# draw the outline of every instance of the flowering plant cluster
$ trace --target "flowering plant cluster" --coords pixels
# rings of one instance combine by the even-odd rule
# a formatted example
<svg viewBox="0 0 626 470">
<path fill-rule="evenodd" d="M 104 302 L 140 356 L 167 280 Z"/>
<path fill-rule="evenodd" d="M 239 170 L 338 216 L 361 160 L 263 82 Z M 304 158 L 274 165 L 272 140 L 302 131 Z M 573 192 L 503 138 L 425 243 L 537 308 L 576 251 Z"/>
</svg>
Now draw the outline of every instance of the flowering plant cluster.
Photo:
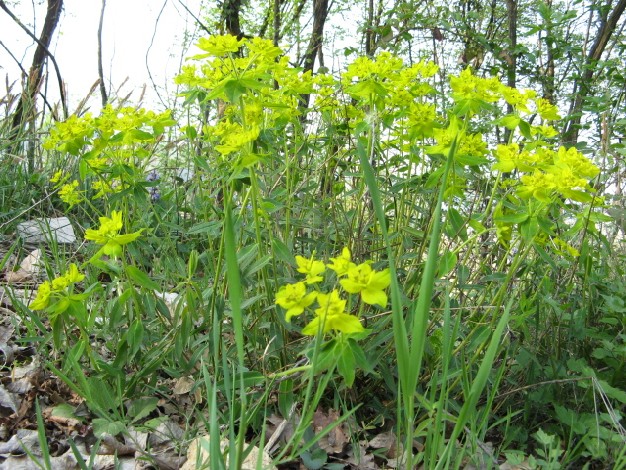
<svg viewBox="0 0 626 470">
<path fill-rule="evenodd" d="M 85 233 L 85 239 L 93 241 L 103 247 L 97 252 L 114 257 L 119 257 L 122 253 L 122 246 L 131 242 L 138 238 L 143 230 L 128 234 L 118 234 L 123 227 L 122 213 L 118 211 L 112 211 L 111 217 L 100 217 L 100 229 L 88 229 Z"/>
<path fill-rule="evenodd" d="M 221 99 L 220 118 L 214 125 L 206 125 L 203 129 L 203 137 L 212 143 L 216 151 L 222 158 L 221 162 L 238 169 L 249 167 L 261 161 L 265 156 L 255 144 L 265 130 L 279 131 L 299 114 L 298 105 L 301 94 L 313 92 L 312 76 L 288 65 L 289 57 L 282 55 L 282 50 L 268 40 L 258 38 L 248 39 L 238 39 L 233 36 L 227 35 L 200 39 L 196 46 L 203 52 L 189 59 L 195 61 L 201 61 L 201 65 L 191 64 L 183 66 L 182 72 L 175 79 L 176 83 L 188 87 L 186 94 L 189 98 L 197 97 L 201 102 Z"/>
<path fill-rule="evenodd" d="M 275 303 L 286 310 L 285 317 L 289 323 L 292 317 L 299 315 L 316 302 L 318 306 L 314 311 L 314 318 L 301 330 L 304 335 L 313 335 L 335 331 L 346 334 L 359 333 L 365 331 L 357 316 L 346 311 L 347 300 L 343 298 L 337 288 L 333 289 L 329 292 L 323 292 L 319 289 L 307 292 L 307 286 L 315 286 L 324 280 L 322 275 L 327 268 L 334 272 L 341 287 L 347 294 L 359 294 L 362 302 L 369 305 L 378 305 L 385 308 L 388 301 L 385 289 L 391 284 L 389 270 L 377 271 L 371 268 L 371 263 L 367 262 L 357 265 L 351 261 L 351 254 L 349 248 L 344 248 L 340 256 L 333 258 L 327 264 L 312 257 L 308 258 L 297 256 L 296 261 L 298 266 L 297 271 L 305 275 L 305 279 L 299 282 L 282 286 L 276 294 Z"/>
<path fill-rule="evenodd" d="M 102 110 L 100 116 L 94 117 L 90 112 L 80 117 L 74 115 L 63 122 L 56 123 L 50 130 L 50 134 L 42 146 L 49 150 L 55 150 L 79 157 L 79 179 L 75 179 L 65 170 L 58 170 L 50 180 L 59 191 L 59 198 L 71 208 L 87 199 L 96 200 L 139 186 L 143 183 L 145 170 L 166 128 L 176 124 L 169 111 L 161 113 L 129 107 L 116 108 L 108 104 Z"/>
<path fill-rule="evenodd" d="M 61 313 L 66 310 L 69 305 L 70 301 L 74 298 L 73 293 L 73 289 L 74 285 L 82 281 L 86 276 L 78 271 L 78 267 L 73 263 L 71 263 L 66 273 L 58 277 L 51 281 L 45 281 L 39 285 L 35 299 L 30 303 L 29 307 L 33 310 L 44 310 L 54 303 L 55 307 L 55 313 Z"/>
</svg>

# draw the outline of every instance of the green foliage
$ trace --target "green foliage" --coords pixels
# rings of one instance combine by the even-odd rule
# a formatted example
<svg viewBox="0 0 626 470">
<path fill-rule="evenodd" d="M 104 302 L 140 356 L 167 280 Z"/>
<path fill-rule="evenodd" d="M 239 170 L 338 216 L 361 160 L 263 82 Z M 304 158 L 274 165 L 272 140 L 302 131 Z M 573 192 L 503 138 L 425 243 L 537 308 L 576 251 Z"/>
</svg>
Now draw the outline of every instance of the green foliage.
<svg viewBox="0 0 626 470">
<path fill-rule="evenodd" d="M 452 468 L 484 460 L 487 439 L 495 445 L 490 460 L 527 458 L 530 464 L 549 468 L 622 458 L 625 358 L 623 267 L 604 256 L 613 251 L 600 226 L 610 220 L 596 184 L 601 169 L 580 151 L 557 143 L 559 109 L 532 90 L 510 88 L 494 77 L 481 77 L 468 68 L 450 77 L 444 93 L 436 87 L 437 65 L 424 61 L 409 65 L 389 52 L 354 60 L 341 75 L 301 73 L 270 41 L 218 36 L 199 41 L 201 52 L 177 77 L 186 97 L 182 111 L 160 113 L 107 106 L 98 117 L 84 115 L 53 126 L 44 145 L 54 204 L 84 227 L 83 242 L 74 254 L 47 260 L 51 274 L 20 313 L 32 335 L 42 337 L 41 350 L 53 350 L 47 366 L 93 410 L 96 434 L 127 432 L 129 426 L 154 428 L 157 396 L 168 394 L 161 380 L 192 376 L 203 401 L 190 421 L 210 429 L 210 468 L 223 468 L 220 433 L 229 439 L 229 466 L 239 469 L 250 434 L 261 437 L 267 415 L 276 412 L 291 423 L 293 433 L 274 457 L 278 463 L 300 458 L 308 468 L 330 468 L 329 456 L 317 443 L 340 423 L 394 421 L 398 461 L 406 468 Z M 314 411 L 329 406 L 341 407 L 340 420 L 313 431 Z M 312 94 L 312 108 L 303 109 L 299 98 Z M 199 108 L 209 121 L 195 120 L 193 110 Z M 424 445 L 425 452 L 412 453 L 414 441 Z M 501 129 L 508 129 L 508 141 L 497 140 Z"/>
</svg>

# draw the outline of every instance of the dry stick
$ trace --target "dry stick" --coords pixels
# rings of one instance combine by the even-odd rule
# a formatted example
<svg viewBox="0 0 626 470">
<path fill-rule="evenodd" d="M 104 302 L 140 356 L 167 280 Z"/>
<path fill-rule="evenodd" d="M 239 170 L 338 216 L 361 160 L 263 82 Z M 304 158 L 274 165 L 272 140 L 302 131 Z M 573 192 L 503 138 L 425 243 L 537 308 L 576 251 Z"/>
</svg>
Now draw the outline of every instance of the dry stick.
<svg viewBox="0 0 626 470">
<path fill-rule="evenodd" d="M 195 15 L 193 13 L 187 6 L 185 3 L 180 0 L 177 0 L 180 4 L 194 20 L 198 25 L 201 28 L 208 34 L 211 35 L 215 33 L 211 32 L 207 26 L 203 24 L 201 20 Z"/>
<path fill-rule="evenodd" d="M 167 4 L 168 0 L 165 0 L 162 6 L 156 19 L 150 43 L 146 51 L 145 58 L 145 63 L 149 78 L 152 84 L 153 89 L 157 95 L 162 104 L 167 107 L 165 102 L 158 90 L 158 88 L 154 80 L 148 61 L 150 52 L 153 46 L 157 31 L 158 25 L 163 14 L 165 8 Z M 145 91 L 145 84 L 144 86 L 144 93 Z"/>
<path fill-rule="evenodd" d="M 4 10 L 27 34 L 32 39 L 37 43 L 48 56 L 53 64 L 57 77 L 62 105 L 66 119 L 68 117 L 68 113 L 65 93 L 62 79 L 58 65 L 54 56 L 49 50 L 8 8 L 4 0 L 0 0 L 0 9 Z"/>
<path fill-rule="evenodd" d="M 552 384 L 563 383 L 575 382 L 583 380 L 589 380 L 593 377 L 574 377 L 576 378 L 550 380 L 528 385 L 512 390 L 503 393 L 498 395 L 495 399 L 499 399 L 512 394 L 516 393 L 539 386 Z"/>
</svg>

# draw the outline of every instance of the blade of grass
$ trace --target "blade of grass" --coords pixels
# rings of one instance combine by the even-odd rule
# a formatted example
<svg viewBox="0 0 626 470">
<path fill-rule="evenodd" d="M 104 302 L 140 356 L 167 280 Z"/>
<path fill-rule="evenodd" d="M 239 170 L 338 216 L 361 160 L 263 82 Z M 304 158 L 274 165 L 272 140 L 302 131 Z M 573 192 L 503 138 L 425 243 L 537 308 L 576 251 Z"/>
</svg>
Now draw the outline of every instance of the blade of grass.
<svg viewBox="0 0 626 470">
<path fill-rule="evenodd" d="M 241 402 L 240 419 L 236 445 L 235 462 L 231 459 L 229 467 L 233 468 L 240 468 L 243 454 L 245 434 L 246 432 L 246 396 L 244 382 L 244 364 L 245 354 L 244 350 L 243 317 L 241 306 L 242 302 L 242 288 L 239 268 L 237 260 L 235 241 L 236 240 L 232 216 L 232 200 L 229 196 L 226 201 L 224 213 L 225 213 L 224 228 L 224 251 L 227 271 L 226 275 L 228 283 L 228 293 L 230 301 L 232 319 L 234 331 L 238 362 L 239 382 L 239 395 Z"/>
<path fill-rule="evenodd" d="M 505 310 L 494 331 L 489 345 L 475 378 L 472 383 L 469 393 L 462 407 L 441 459 L 435 469 L 446 468 L 450 458 L 453 453 L 452 451 L 456 444 L 456 440 L 463 429 L 472 412 L 474 412 L 479 398 L 488 380 L 504 330 L 508 323 L 510 310 L 515 298 L 511 297 L 506 305 Z"/>
</svg>

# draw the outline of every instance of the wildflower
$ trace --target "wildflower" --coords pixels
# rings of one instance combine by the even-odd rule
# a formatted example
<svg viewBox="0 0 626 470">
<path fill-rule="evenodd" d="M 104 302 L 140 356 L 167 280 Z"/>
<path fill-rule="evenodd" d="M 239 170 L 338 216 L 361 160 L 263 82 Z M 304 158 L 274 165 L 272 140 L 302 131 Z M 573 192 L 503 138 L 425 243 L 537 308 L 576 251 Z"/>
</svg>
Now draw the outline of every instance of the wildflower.
<svg viewBox="0 0 626 470">
<path fill-rule="evenodd" d="M 531 175 L 523 175 L 521 178 L 522 185 L 517 190 L 518 195 L 522 198 L 526 199 L 533 197 L 542 202 L 550 203 L 553 191 L 557 188 L 555 175 L 554 174 L 536 171 Z"/>
<path fill-rule="evenodd" d="M 303 328 L 302 333 L 305 335 L 316 335 L 321 329 L 322 333 L 326 333 L 331 330 L 336 330 L 345 333 L 356 333 L 364 331 L 363 327 L 356 316 L 346 313 L 345 310 L 346 301 L 341 299 L 337 290 L 333 290 L 330 294 L 321 293 L 317 294 L 317 300 L 320 307 L 315 310 L 316 317 L 307 325 Z"/>
<path fill-rule="evenodd" d="M 100 217 L 100 227 L 98 230 L 88 229 L 85 234 L 85 239 L 94 241 L 98 244 L 103 245 L 103 253 L 107 255 L 116 257 L 121 255 L 122 251 L 122 246 L 131 242 L 140 236 L 143 229 L 130 234 L 120 235 L 119 231 L 123 228 L 122 213 L 118 211 L 112 211 L 111 218 L 105 217 Z"/>
<path fill-rule="evenodd" d="M 76 180 L 62 186 L 59 191 L 59 196 L 62 201 L 68 204 L 70 208 L 79 203 L 83 200 L 81 193 L 77 189 L 80 183 Z"/>
<path fill-rule="evenodd" d="M 555 157 L 555 163 L 558 165 L 568 165 L 574 172 L 577 175 L 584 178 L 593 178 L 599 174 L 600 169 L 579 151 L 574 147 L 567 149 L 562 146 L 558 150 L 557 154 Z"/>
<path fill-rule="evenodd" d="M 285 318 L 287 322 L 290 322 L 292 316 L 300 315 L 306 307 L 310 306 L 315 300 L 317 292 L 306 293 L 306 287 L 304 282 L 297 282 L 299 283 L 285 285 L 280 288 L 276 295 L 275 303 L 286 309 Z"/>
<path fill-rule="evenodd" d="M 150 171 L 146 177 L 146 181 L 151 182 L 157 181 L 160 177 L 160 176 L 157 171 L 153 169 L 154 170 Z"/>
<path fill-rule="evenodd" d="M 327 267 L 334 271 L 340 277 L 346 275 L 348 272 L 349 268 L 355 266 L 355 264 L 351 262 L 351 255 L 350 250 L 345 246 L 342 251 L 341 255 L 335 258 L 330 258 L 331 263 L 327 264 Z"/>
<path fill-rule="evenodd" d="M 52 291 L 52 287 L 50 281 L 44 281 L 38 288 L 36 298 L 30 303 L 29 308 L 32 310 L 41 310 L 45 309 L 49 305 L 50 297 Z"/>
<path fill-rule="evenodd" d="M 160 200 L 161 196 L 161 194 L 157 187 L 150 187 L 149 190 L 150 197 L 152 202 L 156 202 Z"/>
<path fill-rule="evenodd" d="M 535 100 L 537 111 L 541 118 L 545 120 L 558 120 L 562 118 L 558 113 L 558 108 L 554 105 L 548 100 L 544 98 L 539 98 Z"/>
<path fill-rule="evenodd" d="M 234 53 L 238 52 L 239 48 L 244 44 L 245 40 L 238 40 L 236 36 L 230 35 L 224 35 L 220 36 L 214 36 L 207 38 L 200 38 L 196 46 L 209 53 L 209 56 L 221 57 L 229 53 Z M 197 58 L 207 57 L 205 56 L 199 56 Z"/>
<path fill-rule="evenodd" d="M 42 310 L 47 308 L 50 303 L 51 296 L 62 292 L 71 285 L 82 281 L 85 277 L 85 275 L 79 272 L 77 266 L 72 262 L 65 274 L 54 279 L 52 282 L 46 281 L 39 286 L 36 297 L 30 304 L 29 306 L 31 310 Z"/>
<path fill-rule="evenodd" d="M 340 283 L 347 292 L 353 294 L 360 293 L 362 299 L 366 304 L 373 305 L 377 304 L 383 307 L 387 306 L 387 296 L 384 290 L 390 285 L 391 281 L 390 275 L 388 269 L 378 272 L 372 269 L 368 262 L 353 266 L 348 269 L 347 278 L 340 280 Z"/>
<path fill-rule="evenodd" d="M 52 183 L 57 183 L 61 180 L 63 173 L 61 170 L 59 170 L 51 177 L 49 181 Z"/>
<path fill-rule="evenodd" d="M 306 278 L 305 280 L 306 284 L 311 284 L 319 282 L 323 280 L 323 277 L 319 275 L 325 271 L 325 266 L 322 261 L 314 260 L 312 255 L 311 258 L 305 258 L 301 256 L 296 256 L 296 260 L 298 267 L 297 271 L 303 274 L 306 274 Z"/>
</svg>

